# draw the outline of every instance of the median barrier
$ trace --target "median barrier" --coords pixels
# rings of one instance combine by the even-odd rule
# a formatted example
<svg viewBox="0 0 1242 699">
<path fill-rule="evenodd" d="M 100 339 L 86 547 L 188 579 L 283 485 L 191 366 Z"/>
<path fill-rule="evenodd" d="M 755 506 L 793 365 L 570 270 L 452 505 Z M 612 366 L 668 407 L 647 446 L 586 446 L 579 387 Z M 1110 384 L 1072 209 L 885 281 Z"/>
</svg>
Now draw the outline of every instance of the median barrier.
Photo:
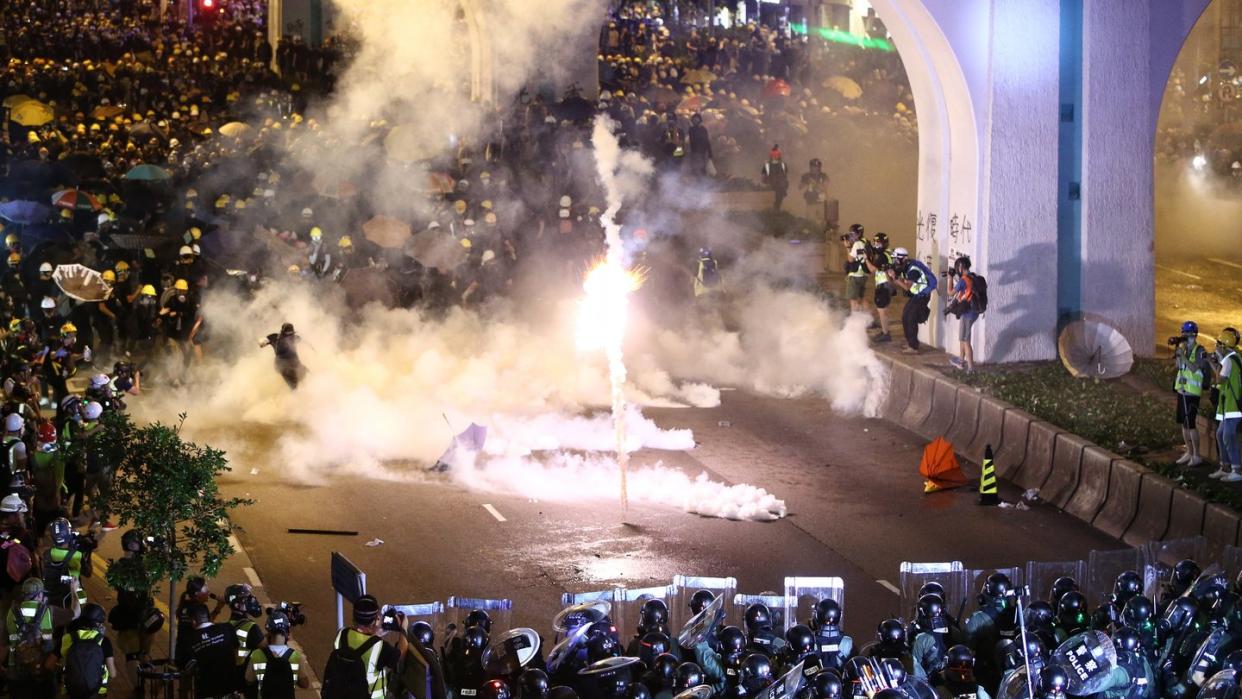
<svg viewBox="0 0 1242 699">
<path fill-rule="evenodd" d="M 1192 538 L 1200 535 L 1204 530 L 1207 502 L 1200 496 L 1188 490 L 1182 488 L 1178 488 L 1173 491 L 1169 526 L 1164 538 L 1171 539 Z"/>
<path fill-rule="evenodd" d="M 947 437 L 958 452 L 964 454 L 967 458 L 978 463 L 981 459 L 973 459 L 971 454 L 965 452 L 965 447 L 973 441 L 978 426 L 981 397 L 977 391 L 968 386 L 962 386 L 957 389 L 956 401 L 953 421 L 948 431 Z"/>
<path fill-rule="evenodd" d="M 1092 522 L 1092 526 L 1120 540 L 1133 521 L 1138 511 L 1140 484 L 1145 469 L 1139 465 L 1127 460 L 1115 460 L 1110 468 L 1106 499 L 1099 513 Z"/>
<path fill-rule="evenodd" d="M 1025 458 L 1018 469 L 1007 478 L 1024 490 L 1042 488 L 1052 470 L 1054 450 L 1056 438 L 1062 431 L 1052 424 L 1035 420 L 1029 425 Z"/>
<path fill-rule="evenodd" d="M 1172 503 L 1172 495 L 1178 484 L 1150 471 L 1143 474 L 1140 486 L 1138 506 L 1136 516 L 1122 538 L 1129 545 L 1138 546 L 1149 542 L 1163 539 L 1168 528 Z"/>
<path fill-rule="evenodd" d="M 969 445 L 964 445 L 962 452 L 970 460 L 978 463 L 982 461 L 985 450 L 989 444 L 993 447 L 994 455 L 1000 454 L 1003 444 L 1003 431 L 1006 412 L 1009 408 L 1006 404 L 992 397 L 980 396 L 978 412 L 978 422 L 974 436 Z M 1026 435 L 1022 436 L 1024 443 Z"/>
<path fill-rule="evenodd" d="M 909 400 L 912 369 L 909 365 L 898 362 L 890 362 L 890 379 L 888 396 L 882 411 L 882 416 L 889 421 L 898 421 L 908 405 Z"/>
<path fill-rule="evenodd" d="M 1070 433 L 1059 433 L 1055 438 L 1051 471 L 1040 490 L 1040 498 L 1060 509 L 1064 509 L 1079 487 L 1084 449 L 1092 445 L 1089 441 Z"/>
<path fill-rule="evenodd" d="M 1005 411 L 1003 419 L 1001 445 L 998 451 L 994 446 L 995 461 L 997 473 L 1003 478 L 1010 479 L 1012 474 L 1018 472 L 1026 457 L 1030 424 L 1036 420 L 1032 416 L 1015 408 L 1009 408 Z"/>
<path fill-rule="evenodd" d="M 947 379 L 939 378 L 934 383 L 932 406 L 930 414 L 917 431 L 927 438 L 932 439 L 946 435 L 952 425 L 955 414 L 958 389 L 957 384 Z"/>
<path fill-rule="evenodd" d="M 1063 509 L 1073 516 L 1089 524 L 1095 519 L 1106 501 L 1108 494 L 1108 486 L 1112 464 L 1116 458 L 1112 453 L 1091 444 L 1082 451 L 1080 478 L 1078 488 Z"/>
<path fill-rule="evenodd" d="M 1221 504 L 1210 504 L 1206 507 L 1203 533 L 1210 543 L 1220 547 L 1237 545 L 1238 539 L 1240 516 L 1235 512 Z"/>
<path fill-rule="evenodd" d="M 921 434 L 919 429 L 931 414 L 936 376 L 922 369 L 913 369 L 908 402 L 899 420 L 900 424 L 911 431 Z"/>
</svg>

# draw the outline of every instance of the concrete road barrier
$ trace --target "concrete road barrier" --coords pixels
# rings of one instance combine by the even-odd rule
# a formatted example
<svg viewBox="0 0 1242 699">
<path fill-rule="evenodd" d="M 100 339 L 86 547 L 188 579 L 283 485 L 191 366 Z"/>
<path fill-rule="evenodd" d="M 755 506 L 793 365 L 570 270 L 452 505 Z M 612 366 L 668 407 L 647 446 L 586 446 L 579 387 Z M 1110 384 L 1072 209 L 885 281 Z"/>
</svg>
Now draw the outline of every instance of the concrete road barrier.
<svg viewBox="0 0 1242 699">
<path fill-rule="evenodd" d="M 1050 472 L 1040 491 L 1040 498 L 1063 510 L 1079 488 L 1084 450 L 1092 445 L 1089 441 L 1071 433 L 1060 433 L 1055 437 L 1052 465 Z"/>
<path fill-rule="evenodd" d="M 1034 418 L 1028 414 L 1015 408 L 1010 408 L 1005 411 L 1002 429 L 1002 443 L 999 450 L 994 450 L 996 458 L 995 462 L 997 473 L 1003 478 L 1008 479 L 1020 469 L 1026 457 L 1029 430 Z"/>
<path fill-rule="evenodd" d="M 978 463 L 982 461 L 986 447 L 990 444 L 993 448 L 995 455 L 1000 453 L 1004 442 L 1003 431 L 1005 424 L 1005 416 L 1009 406 L 995 398 L 981 396 L 979 403 L 979 414 L 977 427 L 974 436 L 969 445 L 964 447 L 963 452 L 967 458 Z M 1025 444 L 1025 433 L 1021 438 Z"/>
<path fill-rule="evenodd" d="M 1029 425 L 1025 458 L 1018 469 L 1012 474 L 1006 477 L 1024 490 L 1031 489 L 1042 489 L 1052 470 L 1056 437 L 1064 431 L 1048 422 L 1034 421 Z"/>
<path fill-rule="evenodd" d="M 947 379 L 940 378 L 935 381 L 931 413 L 917 431 L 929 439 L 947 435 L 955 416 L 958 388 L 957 384 Z"/>
<path fill-rule="evenodd" d="M 1114 537 L 1120 539 L 1133 522 L 1138 511 L 1140 484 L 1145 469 L 1139 465 L 1127 460 L 1115 460 L 1111 467 L 1106 500 L 1099 513 L 1092 522 L 1093 526 Z"/>
<path fill-rule="evenodd" d="M 1150 541 L 1163 540 L 1168 529 L 1172 504 L 1172 494 L 1178 488 L 1177 484 L 1152 472 L 1145 472 L 1141 481 L 1137 514 L 1122 538 L 1129 545 L 1138 546 Z"/>
<path fill-rule="evenodd" d="M 1093 445 L 1085 448 L 1082 453 L 1080 474 L 1078 488 L 1063 509 L 1073 516 L 1089 524 L 1095 519 L 1106 501 L 1108 494 L 1108 486 L 1113 462 L 1116 458 L 1113 454 Z"/>
<path fill-rule="evenodd" d="M 909 399 L 912 370 L 908 364 L 889 361 L 890 374 L 889 391 L 882 413 L 883 418 L 894 422 L 898 421 L 905 410 Z"/>
<path fill-rule="evenodd" d="M 921 434 L 920 429 L 931 414 L 936 380 L 936 376 L 924 369 L 913 369 L 908 402 L 899 420 L 901 425 L 914 432 Z"/>
<path fill-rule="evenodd" d="M 957 451 L 976 463 L 981 459 L 975 459 L 964 450 L 973 440 L 978 427 L 981 396 L 976 390 L 968 386 L 962 386 L 957 389 L 956 404 L 953 421 L 947 435 Z"/>
<path fill-rule="evenodd" d="M 1190 538 L 1198 536 L 1204 531 L 1205 517 L 1207 502 L 1200 496 L 1190 491 L 1178 487 L 1173 491 L 1169 526 L 1164 539 Z"/>
<path fill-rule="evenodd" d="M 1239 538 L 1239 524 L 1242 519 L 1239 514 L 1220 504 L 1210 504 L 1206 507 L 1204 522 L 1203 533 L 1210 543 L 1220 546 L 1232 546 L 1237 545 Z"/>
</svg>

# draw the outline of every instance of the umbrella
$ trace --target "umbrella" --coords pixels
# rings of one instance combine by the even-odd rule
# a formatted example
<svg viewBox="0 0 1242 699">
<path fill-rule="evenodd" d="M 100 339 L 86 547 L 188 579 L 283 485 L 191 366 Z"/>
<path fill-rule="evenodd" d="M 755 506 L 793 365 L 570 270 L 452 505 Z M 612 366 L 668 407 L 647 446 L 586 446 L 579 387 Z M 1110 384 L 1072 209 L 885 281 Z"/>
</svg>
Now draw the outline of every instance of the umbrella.
<svg viewBox="0 0 1242 699">
<path fill-rule="evenodd" d="M 125 111 L 122 107 L 115 105 L 102 105 L 91 111 L 91 117 L 97 120 L 109 120 L 121 114 Z"/>
<path fill-rule="evenodd" d="M 39 127 L 54 120 L 54 112 L 50 106 L 34 100 L 29 100 L 19 104 L 13 108 L 10 114 L 10 119 L 20 125 L 30 127 Z"/>
<path fill-rule="evenodd" d="M 444 172 L 430 172 L 428 175 L 429 192 L 433 194 L 447 195 L 454 193 L 456 186 L 456 182 L 452 175 Z"/>
<path fill-rule="evenodd" d="M 700 68 L 688 71 L 681 77 L 681 82 L 687 84 L 708 84 L 718 79 L 716 75 L 709 70 Z"/>
<path fill-rule="evenodd" d="M 13 180 L 45 185 L 57 177 L 56 169 L 53 163 L 41 160 L 28 160 L 16 164 L 10 169 L 9 177 Z"/>
<path fill-rule="evenodd" d="M 63 243 L 71 245 L 77 242 L 69 229 L 63 226 L 47 223 L 39 223 L 31 225 L 25 225 L 21 228 L 20 235 L 23 249 L 30 250 L 37 246 L 46 244 L 50 245 Z M 33 259 L 35 255 L 31 254 L 26 257 Z"/>
<path fill-rule="evenodd" d="M 99 211 L 104 207 L 94 195 L 79 189 L 69 189 L 57 192 L 51 197 L 51 203 L 55 207 L 78 211 Z"/>
<path fill-rule="evenodd" d="M 223 125 L 218 129 L 218 133 L 225 136 L 232 137 L 239 137 L 251 131 L 251 127 L 247 124 L 242 122 L 235 121 Z"/>
<path fill-rule="evenodd" d="M 128 132 L 131 137 L 142 138 L 147 138 L 154 137 L 162 141 L 167 141 L 167 134 L 156 127 L 144 122 L 133 126 L 129 128 Z"/>
<path fill-rule="evenodd" d="M 140 164 L 132 169 L 124 175 L 124 179 L 134 181 L 161 181 L 171 179 L 171 174 L 167 171 L 157 166 L 149 164 Z"/>
<path fill-rule="evenodd" d="M 454 437 L 450 445 L 430 470 L 441 472 L 461 464 L 463 459 L 472 459 L 480 453 L 486 440 L 487 428 L 472 422 L 464 431 Z"/>
<path fill-rule="evenodd" d="M 700 111 L 705 103 L 703 97 L 698 95 L 692 95 L 683 99 L 677 107 L 677 111 L 691 113 Z"/>
<path fill-rule="evenodd" d="M 32 100 L 32 98 L 24 94 L 14 94 L 5 98 L 1 104 L 6 108 L 13 109 L 21 104 Z"/>
<path fill-rule="evenodd" d="M 924 491 L 926 493 L 965 486 L 966 479 L 960 468 L 952 444 L 942 437 L 938 437 L 925 447 L 919 467 L 919 473 L 925 478 Z"/>
<path fill-rule="evenodd" d="M 53 273 L 53 279 L 63 292 L 69 296 L 80 301 L 89 302 L 95 302 L 107 299 L 111 291 L 110 285 L 104 281 L 100 273 L 80 264 L 69 264 L 67 265 L 58 265 Z"/>
<path fill-rule="evenodd" d="M 466 261 L 468 254 L 467 249 L 461 245 L 461 241 L 440 230 L 425 230 L 411 237 L 405 247 L 405 253 L 426 267 L 432 267 L 444 272 L 450 272 Z"/>
<path fill-rule="evenodd" d="M 415 162 L 426 159 L 432 155 L 426 144 L 426 138 L 412 125 L 400 125 L 391 129 L 385 137 L 383 142 L 385 150 L 389 158 L 403 162 Z"/>
<path fill-rule="evenodd" d="M 1059 335 L 1058 344 L 1059 355 L 1064 366 L 1075 378 L 1117 378 L 1129 372 L 1134 362 L 1133 353 L 1128 341 L 1117 329 L 1102 321 L 1086 319 L 1079 319 L 1068 324 Z"/>
<path fill-rule="evenodd" d="M 357 188 L 349 181 L 329 173 L 321 173 L 314 178 L 312 186 L 316 192 L 322 196 L 338 200 L 350 198 L 358 194 Z"/>
<path fill-rule="evenodd" d="M 763 93 L 764 97 L 788 97 L 792 91 L 791 86 L 783 79 L 775 78 L 768 81 L 764 86 Z"/>
<path fill-rule="evenodd" d="M 562 120 L 567 120 L 573 122 L 580 122 L 588 120 L 594 116 L 595 108 L 591 102 L 581 97 L 573 96 L 562 100 L 553 106 L 552 110 L 556 116 Z"/>
<path fill-rule="evenodd" d="M 83 179 L 91 179 L 102 178 L 106 175 L 103 165 L 99 158 L 91 154 L 78 152 L 70 154 L 59 161 L 61 166 Z"/>
<path fill-rule="evenodd" d="M 653 85 L 646 90 L 644 95 L 650 103 L 658 107 L 666 107 L 679 103 L 681 96 L 675 91 L 670 88 L 660 85 Z"/>
<path fill-rule="evenodd" d="M 823 82 L 823 87 L 834 90 L 841 94 L 844 98 L 852 100 L 858 99 L 862 94 L 862 89 L 857 82 L 852 79 L 842 75 L 838 75 L 829 78 Z"/>
<path fill-rule="evenodd" d="M 396 306 L 397 297 L 394 284 L 384 271 L 376 268 L 365 268 L 348 270 L 339 283 L 345 293 L 347 305 L 353 308 L 359 308 L 373 302 L 378 302 L 388 308 L 392 308 Z"/>
<path fill-rule="evenodd" d="M 397 219 L 381 215 L 371 219 L 363 225 L 364 237 L 382 247 L 389 248 L 400 248 L 410 238 L 411 230 L 409 225 Z"/>
<path fill-rule="evenodd" d="M 21 224 L 31 224 L 41 222 L 47 219 L 51 212 L 49 207 L 39 202 L 19 200 L 7 202 L 0 204 L 0 216 L 11 222 Z"/>
</svg>

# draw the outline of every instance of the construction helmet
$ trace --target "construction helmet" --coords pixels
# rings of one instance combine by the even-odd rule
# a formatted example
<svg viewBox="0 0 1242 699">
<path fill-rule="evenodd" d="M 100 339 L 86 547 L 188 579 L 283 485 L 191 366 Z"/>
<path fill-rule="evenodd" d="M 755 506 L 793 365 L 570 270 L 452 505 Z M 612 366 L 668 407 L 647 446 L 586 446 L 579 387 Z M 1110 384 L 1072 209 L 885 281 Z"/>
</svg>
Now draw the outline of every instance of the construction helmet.
<svg viewBox="0 0 1242 699">
<path fill-rule="evenodd" d="M 83 413 L 84 417 L 88 420 L 96 420 L 102 415 L 103 409 L 101 404 L 95 401 L 91 401 L 86 404 Z"/>
<path fill-rule="evenodd" d="M 11 494 L 0 500 L 0 514 L 24 513 L 28 513 L 28 507 L 19 495 L 15 494 Z"/>
<path fill-rule="evenodd" d="M 309 232 L 310 239 L 317 241 L 322 238 L 322 231 L 320 227 L 316 226 L 311 228 Z"/>
<path fill-rule="evenodd" d="M 53 422 L 44 421 L 39 424 L 38 431 L 38 442 L 45 444 L 54 444 L 57 440 L 57 432 Z"/>
<path fill-rule="evenodd" d="M 55 301 L 50 297 L 44 296 L 39 306 L 43 309 L 54 309 L 56 305 Z"/>
<path fill-rule="evenodd" d="M 1217 341 L 1221 345 L 1231 350 L 1237 349 L 1240 340 L 1239 331 L 1231 327 L 1226 327 L 1221 333 Z"/>
<path fill-rule="evenodd" d="M 39 266 L 38 271 L 42 274 L 46 273 L 50 273 L 54 271 L 53 266 L 48 262 L 44 262 Z"/>
<path fill-rule="evenodd" d="M 21 415 L 16 413 L 12 413 L 5 417 L 4 426 L 6 432 L 13 433 L 21 431 L 24 426 L 24 421 Z"/>
<path fill-rule="evenodd" d="M 8 233 L 5 238 L 5 242 L 6 246 L 10 246 L 18 243 L 20 240 L 19 236 L 15 233 Z"/>
<path fill-rule="evenodd" d="M 301 273 L 301 269 L 298 265 L 294 264 L 289 266 L 287 270 L 287 274 L 296 275 Z"/>
<path fill-rule="evenodd" d="M 8 255 L 7 261 L 10 267 L 14 267 L 20 264 L 22 258 L 20 252 L 13 252 Z"/>
<path fill-rule="evenodd" d="M 115 272 L 112 270 L 106 270 L 102 272 L 101 278 L 106 282 L 112 283 L 116 282 L 117 278 Z"/>
<path fill-rule="evenodd" d="M 188 291 L 189 287 L 188 282 L 184 279 L 177 279 L 174 284 L 174 289 L 178 291 Z"/>
<path fill-rule="evenodd" d="M 101 373 L 97 373 L 90 378 L 90 387 L 96 389 L 106 386 L 111 381 L 107 374 Z"/>
<path fill-rule="evenodd" d="M 193 249 L 188 245 L 182 245 L 179 250 L 179 256 L 184 257 L 193 255 Z"/>
<path fill-rule="evenodd" d="M 141 295 L 146 296 L 157 296 L 154 286 L 150 284 L 145 284 L 141 289 Z"/>
<path fill-rule="evenodd" d="M 126 261 L 122 260 L 116 263 L 115 268 L 116 272 L 127 271 L 130 269 L 130 265 Z"/>
<path fill-rule="evenodd" d="M 77 329 L 75 325 L 70 322 L 66 322 L 61 326 L 60 331 L 61 335 L 65 336 L 77 333 Z"/>
<path fill-rule="evenodd" d="M 338 247 L 343 248 L 352 248 L 352 239 L 349 235 L 345 235 L 340 238 L 338 242 Z"/>
<path fill-rule="evenodd" d="M 9 324 L 9 332 L 14 333 L 20 332 L 22 323 L 22 318 L 13 318 Z"/>
</svg>

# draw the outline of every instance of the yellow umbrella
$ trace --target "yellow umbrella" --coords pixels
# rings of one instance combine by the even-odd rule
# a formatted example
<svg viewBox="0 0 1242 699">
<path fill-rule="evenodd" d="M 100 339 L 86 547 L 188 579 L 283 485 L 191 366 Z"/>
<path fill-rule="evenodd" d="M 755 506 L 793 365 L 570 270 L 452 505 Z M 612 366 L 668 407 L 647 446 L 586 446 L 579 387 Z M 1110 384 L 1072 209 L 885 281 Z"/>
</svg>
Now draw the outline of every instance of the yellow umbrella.
<svg viewBox="0 0 1242 699">
<path fill-rule="evenodd" d="M 387 155 L 393 160 L 404 162 L 416 162 L 432 156 L 425 144 L 425 135 L 419 134 L 413 125 L 400 125 L 390 130 L 384 140 L 384 145 Z"/>
<path fill-rule="evenodd" d="M 92 111 L 91 115 L 94 119 L 101 120 L 107 120 L 125 112 L 122 107 L 115 105 L 104 105 L 96 108 Z"/>
<path fill-rule="evenodd" d="M 20 104 L 12 110 L 10 116 L 11 120 L 23 126 L 36 127 L 49 123 L 54 119 L 54 113 L 50 106 L 34 100 L 30 100 Z"/>
<path fill-rule="evenodd" d="M 709 70 L 705 69 L 695 69 L 686 72 L 681 79 L 681 82 L 687 84 L 709 84 L 718 79 L 716 75 Z"/>
<path fill-rule="evenodd" d="M 844 98 L 852 100 L 857 99 L 862 95 L 862 89 L 857 82 L 843 75 L 839 75 L 828 78 L 823 84 L 824 87 L 834 90 L 841 94 Z"/>
<path fill-rule="evenodd" d="M 24 94 L 14 94 L 5 98 L 2 103 L 3 107 L 12 109 L 21 104 L 34 99 Z"/>
<path fill-rule="evenodd" d="M 217 130 L 221 134 L 230 137 L 239 137 L 249 132 L 252 128 L 247 124 L 235 121 L 222 126 Z"/>
<path fill-rule="evenodd" d="M 363 225 L 364 234 L 367 239 L 382 247 L 389 248 L 400 248 L 411 235 L 411 226 L 397 219 L 381 215 L 371 219 Z"/>
</svg>

